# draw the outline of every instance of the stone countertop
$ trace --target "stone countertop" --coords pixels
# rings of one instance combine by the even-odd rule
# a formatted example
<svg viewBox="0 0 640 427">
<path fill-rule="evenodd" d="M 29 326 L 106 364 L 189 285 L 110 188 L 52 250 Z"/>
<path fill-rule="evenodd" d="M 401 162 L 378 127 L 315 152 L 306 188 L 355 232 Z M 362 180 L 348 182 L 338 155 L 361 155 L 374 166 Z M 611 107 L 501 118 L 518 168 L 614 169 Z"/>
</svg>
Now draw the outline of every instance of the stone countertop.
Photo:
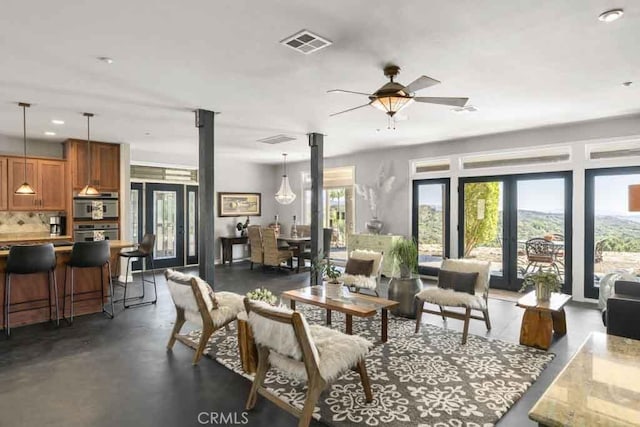
<svg viewBox="0 0 640 427">
<path fill-rule="evenodd" d="M 548 388 L 529 413 L 529 418 L 545 426 L 640 426 L 640 341 L 609 335 L 599 332 L 593 332 L 559 375 Z"/>
<path fill-rule="evenodd" d="M 72 240 L 72 235 L 67 235 L 53 236 L 48 233 L 32 232 L 27 232 L 25 233 L 0 233 L 0 244 L 12 244 L 24 242 L 46 242 L 60 240 Z"/>
</svg>

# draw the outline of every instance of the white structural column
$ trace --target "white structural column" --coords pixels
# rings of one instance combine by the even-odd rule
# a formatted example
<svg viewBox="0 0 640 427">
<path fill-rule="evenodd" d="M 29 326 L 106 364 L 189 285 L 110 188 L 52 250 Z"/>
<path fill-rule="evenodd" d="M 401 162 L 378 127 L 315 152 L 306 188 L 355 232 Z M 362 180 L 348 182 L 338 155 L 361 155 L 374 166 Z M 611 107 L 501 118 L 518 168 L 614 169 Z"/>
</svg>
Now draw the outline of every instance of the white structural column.
<svg viewBox="0 0 640 427">
<path fill-rule="evenodd" d="M 215 192 L 214 185 L 214 124 L 215 112 L 207 110 L 200 109 L 196 111 L 196 126 L 199 131 L 199 159 L 198 174 L 199 188 L 198 195 L 199 199 L 198 234 L 199 260 L 199 276 L 210 285 L 214 287 L 215 249 L 214 222 L 215 218 L 214 207 Z"/>
</svg>

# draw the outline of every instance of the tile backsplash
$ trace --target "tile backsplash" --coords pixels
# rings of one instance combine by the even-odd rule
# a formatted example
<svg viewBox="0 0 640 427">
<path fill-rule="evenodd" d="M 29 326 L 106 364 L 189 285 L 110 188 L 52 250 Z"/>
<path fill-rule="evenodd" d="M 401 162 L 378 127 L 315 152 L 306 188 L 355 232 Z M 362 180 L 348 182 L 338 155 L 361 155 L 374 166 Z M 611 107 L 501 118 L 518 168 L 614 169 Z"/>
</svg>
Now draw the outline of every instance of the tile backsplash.
<svg viewBox="0 0 640 427">
<path fill-rule="evenodd" d="M 28 233 L 49 232 L 49 218 L 55 213 L 31 212 L 0 212 L 0 234 L 5 233 Z"/>
</svg>

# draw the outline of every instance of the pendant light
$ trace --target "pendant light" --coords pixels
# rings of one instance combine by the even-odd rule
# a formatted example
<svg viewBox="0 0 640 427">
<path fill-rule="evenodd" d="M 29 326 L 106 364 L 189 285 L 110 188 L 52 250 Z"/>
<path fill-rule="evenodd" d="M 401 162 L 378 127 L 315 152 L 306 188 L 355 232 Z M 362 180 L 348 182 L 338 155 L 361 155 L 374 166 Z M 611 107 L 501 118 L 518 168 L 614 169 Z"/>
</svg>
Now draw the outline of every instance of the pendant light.
<svg viewBox="0 0 640 427">
<path fill-rule="evenodd" d="M 296 198 L 296 194 L 292 190 L 290 186 L 289 181 L 287 174 L 286 167 L 286 160 L 287 154 L 283 152 L 283 168 L 284 172 L 282 178 L 281 184 L 279 189 L 275 196 L 276 201 L 281 204 L 286 205 L 291 204 Z"/>
<path fill-rule="evenodd" d="M 84 112 L 83 116 L 87 117 L 87 164 L 88 162 L 87 182 L 86 186 L 79 192 L 78 196 L 94 196 L 99 195 L 98 190 L 90 184 L 91 176 L 91 154 L 90 131 L 90 118 L 94 116 L 94 114 Z"/>
<path fill-rule="evenodd" d="M 35 193 L 34 189 L 30 185 L 27 181 L 27 170 L 26 139 L 26 108 L 30 107 L 30 104 L 21 102 L 19 105 L 23 110 L 23 137 L 24 159 L 24 180 L 23 184 L 18 187 L 15 191 L 15 195 L 34 195 Z"/>
</svg>

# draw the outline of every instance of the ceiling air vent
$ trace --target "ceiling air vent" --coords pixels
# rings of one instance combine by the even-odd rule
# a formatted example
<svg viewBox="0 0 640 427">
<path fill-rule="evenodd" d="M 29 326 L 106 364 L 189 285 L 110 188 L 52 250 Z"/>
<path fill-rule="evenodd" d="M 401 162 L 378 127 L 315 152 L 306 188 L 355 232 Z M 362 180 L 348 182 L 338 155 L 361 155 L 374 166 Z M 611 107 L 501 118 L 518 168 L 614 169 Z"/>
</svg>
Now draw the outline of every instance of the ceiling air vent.
<svg viewBox="0 0 640 427">
<path fill-rule="evenodd" d="M 278 135 L 277 135 L 257 140 L 259 142 L 273 145 L 291 141 L 293 141 L 297 138 L 290 137 L 282 134 Z"/>
<path fill-rule="evenodd" d="M 295 34 L 284 39 L 280 43 L 304 54 L 309 54 L 317 51 L 332 44 L 332 42 L 307 30 L 303 30 Z"/>
</svg>

